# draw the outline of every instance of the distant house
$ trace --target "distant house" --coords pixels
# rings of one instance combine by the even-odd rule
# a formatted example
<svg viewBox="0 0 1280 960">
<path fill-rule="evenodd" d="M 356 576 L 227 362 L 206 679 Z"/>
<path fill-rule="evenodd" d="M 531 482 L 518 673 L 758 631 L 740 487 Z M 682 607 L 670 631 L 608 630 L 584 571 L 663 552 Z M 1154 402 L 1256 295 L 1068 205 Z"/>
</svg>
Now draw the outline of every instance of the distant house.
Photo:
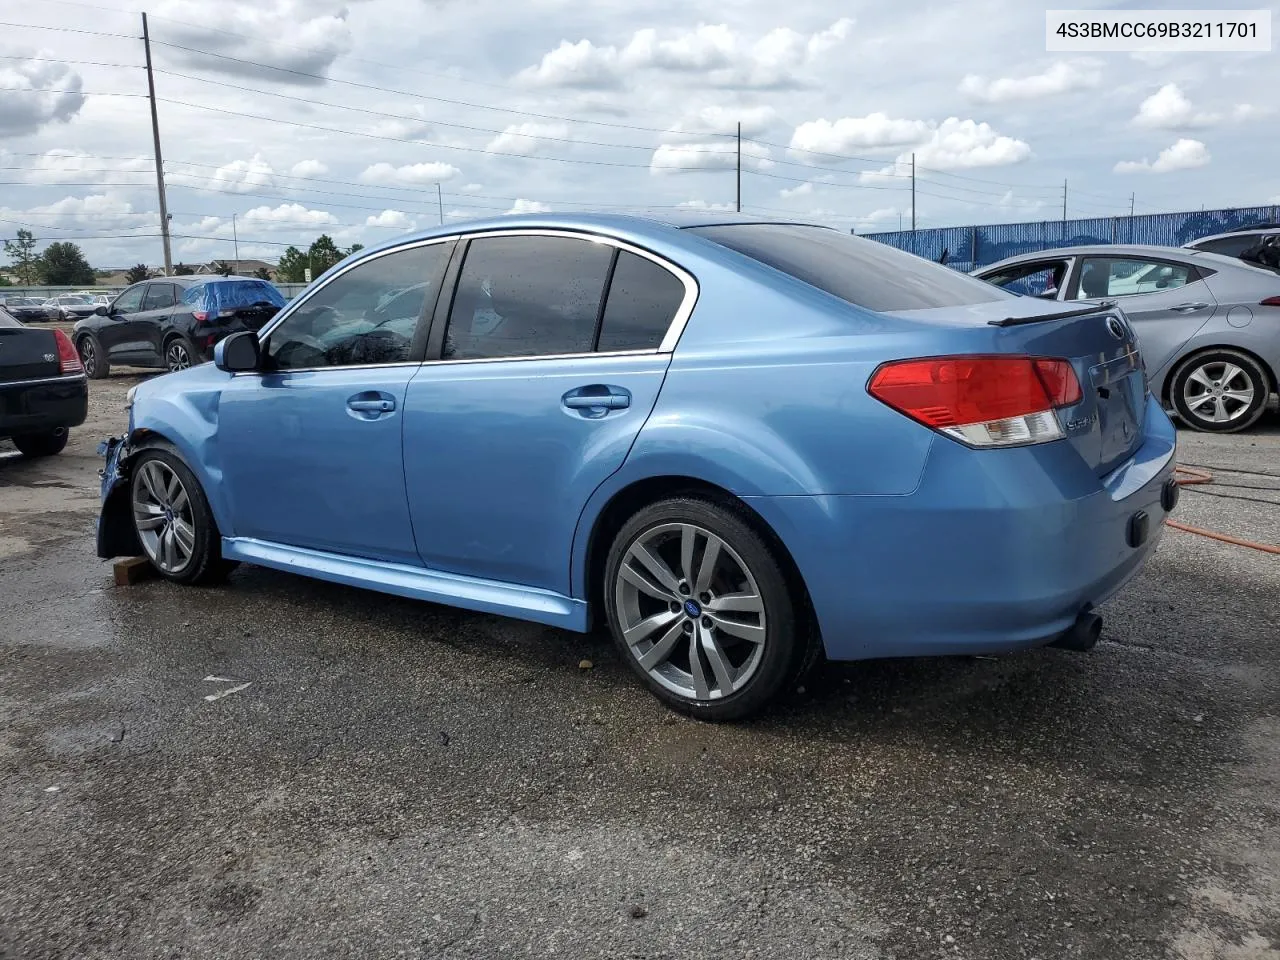
<svg viewBox="0 0 1280 960">
<path fill-rule="evenodd" d="M 275 280 L 276 266 L 260 259 L 244 259 L 240 260 L 228 259 L 199 264 L 194 266 L 194 275 L 219 275 L 225 267 L 230 267 L 233 275 L 242 276 L 252 276 L 261 269 L 266 269 L 271 279 Z"/>
</svg>

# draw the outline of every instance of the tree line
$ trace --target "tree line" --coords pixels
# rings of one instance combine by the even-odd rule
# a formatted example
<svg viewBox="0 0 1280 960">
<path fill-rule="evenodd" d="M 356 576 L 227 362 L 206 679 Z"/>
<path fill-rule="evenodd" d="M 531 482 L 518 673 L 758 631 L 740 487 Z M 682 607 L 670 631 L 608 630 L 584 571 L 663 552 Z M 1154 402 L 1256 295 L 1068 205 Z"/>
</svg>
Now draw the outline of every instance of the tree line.
<svg viewBox="0 0 1280 960">
<path fill-rule="evenodd" d="M 19 229 L 16 240 L 5 240 L 2 246 L 11 263 L 9 269 L 22 286 L 89 286 L 96 282 L 96 273 L 75 243 L 60 241 L 51 242 L 41 254 L 36 252 L 37 242 L 30 231 Z M 345 249 L 339 247 L 329 235 L 319 236 L 305 251 L 290 245 L 280 257 L 275 278 L 278 282 L 293 283 L 306 282 L 308 269 L 315 278 L 349 255 L 364 248 L 359 242 Z M 126 270 L 125 281 L 130 284 L 157 276 L 160 272 L 140 263 Z M 233 264 L 225 261 L 214 261 L 214 270 L 225 277 L 233 274 Z M 183 263 L 177 263 L 173 270 L 174 275 L 192 275 L 195 269 Z M 261 279 L 271 279 L 268 269 L 259 267 L 253 275 Z M 0 276 L 0 286 L 9 282 Z"/>
</svg>

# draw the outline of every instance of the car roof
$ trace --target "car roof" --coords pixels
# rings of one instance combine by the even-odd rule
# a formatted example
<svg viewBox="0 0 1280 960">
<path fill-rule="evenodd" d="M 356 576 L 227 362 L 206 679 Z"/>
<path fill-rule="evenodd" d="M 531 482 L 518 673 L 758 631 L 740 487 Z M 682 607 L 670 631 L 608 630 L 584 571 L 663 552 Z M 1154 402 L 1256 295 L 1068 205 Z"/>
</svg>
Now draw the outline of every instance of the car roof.
<svg viewBox="0 0 1280 960">
<path fill-rule="evenodd" d="M 1273 226 L 1242 227 L 1231 231 L 1205 236 L 1196 239 L 1183 246 L 1189 247 L 1193 245 L 1208 241 L 1254 235 L 1268 235 L 1280 233 L 1280 228 Z"/>
<path fill-rule="evenodd" d="M 1130 244 L 1096 244 L 1056 248 L 1019 254 L 978 269 L 973 272 L 987 272 L 994 268 L 1037 260 L 1074 256 L 1126 257 L 1144 257 L 1190 263 L 1198 263 L 1216 269 L 1245 266 L 1240 259 L 1193 248 Z"/>
</svg>

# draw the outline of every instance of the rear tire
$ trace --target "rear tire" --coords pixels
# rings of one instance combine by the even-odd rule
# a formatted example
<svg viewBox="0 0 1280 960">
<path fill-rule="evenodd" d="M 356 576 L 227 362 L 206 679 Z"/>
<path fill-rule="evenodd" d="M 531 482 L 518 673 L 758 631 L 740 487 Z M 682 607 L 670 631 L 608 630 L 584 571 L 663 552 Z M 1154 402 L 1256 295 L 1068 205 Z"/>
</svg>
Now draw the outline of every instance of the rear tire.
<svg viewBox="0 0 1280 960">
<path fill-rule="evenodd" d="M 104 379 L 109 375 L 110 369 L 109 362 L 99 340 L 92 333 L 81 335 L 77 343 L 77 349 L 87 377 L 91 379 Z"/>
<path fill-rule="evenodd" d="M 759 711 L 799 674 L 810 652 L 801 605 L 789 589 L 783 567 L 766 541 L 736 512 L 706 500 L 683 496 L 658 502 L 638 511 L 615 536 L 606 561 L 604 605 L 610 630 L 622 657 L 656 697 L 676 711 L 707 721 L 738 721 Z"/>
<path fill-rule="evenodd" d="M 1228 348 L 1219 348 L 1194 355 L 1183 362 L 1176 370 L 1171 381 L 1170 397 L 1180 420 L 1197 431 L 1229 433 L 1247 430 L 1261 417 L 1266 408 L 1271 387 L 1270 380 L 1260 363 L 1248 354 Z"/>
<path fill-rule="evenodd" d="M 220 551 L 221 536 L 205 495 L 196 477 L 176 453 L 164 447 L 147 447 L 135 454 L 130 463 L 130 507 L 133 524 L 144 553 L 161 577 L 182 585 L 203 585 L 222 581 L 238 563 L 223 559 Z"/>
<path fill-rule="evenodd" d="M 187 369 L 199 362 L 194 345 L 184 335 L 175 335 L 165 342 L 163 362 L 165 368 L 170 372 L 176 372 Z"/>
<path fill-rule="evenodd" d="M 69 439 L 69 432 L 66 428 L 60 427 L 53 430 L 38 434 L 30 434 L 14 437 L 12 442 L 23 455 L 31 458 L 52 456 L 61 452 L 65 447 Z"/>
</svg>

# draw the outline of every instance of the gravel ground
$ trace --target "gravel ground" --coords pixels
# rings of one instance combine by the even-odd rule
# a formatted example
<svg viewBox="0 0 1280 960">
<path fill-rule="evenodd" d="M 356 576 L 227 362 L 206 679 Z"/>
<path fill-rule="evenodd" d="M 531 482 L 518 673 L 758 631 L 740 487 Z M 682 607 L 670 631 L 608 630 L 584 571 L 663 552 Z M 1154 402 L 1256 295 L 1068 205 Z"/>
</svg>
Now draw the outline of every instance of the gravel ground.
<svg viewBox="0 0 1280 960">
<path fill-rule="evenodd" d="M 33 463 L 0 446 L 0 952 L 6 958 L 498 957 L 1025 958 L 1280 959 L 1280 559 L 1170 530 L 1143 575 L 1105 608 L 1104 641 L 1089 655 L 1047 650 L 1006 658 L 963 658 L 826 665 L 803 690 L 751 725 L 709 727 L 674 717 L 636 686 L 606 641 L 243 567 L 223 589 L 182 589 L 157 580 L 115 589 L 108 566 L 92 558 L 98 439 L 123 427 L 122 395 L 137 378 L 118 374 L 92 386 L 90 418 L 61 457 Z M 1180 459 L 1212 469 L 1215 485 L 1184 490 L 1181 521 L 1280 544 L 1280 422 L 1240 437 L 1181 436 Z"/>
</svg>

